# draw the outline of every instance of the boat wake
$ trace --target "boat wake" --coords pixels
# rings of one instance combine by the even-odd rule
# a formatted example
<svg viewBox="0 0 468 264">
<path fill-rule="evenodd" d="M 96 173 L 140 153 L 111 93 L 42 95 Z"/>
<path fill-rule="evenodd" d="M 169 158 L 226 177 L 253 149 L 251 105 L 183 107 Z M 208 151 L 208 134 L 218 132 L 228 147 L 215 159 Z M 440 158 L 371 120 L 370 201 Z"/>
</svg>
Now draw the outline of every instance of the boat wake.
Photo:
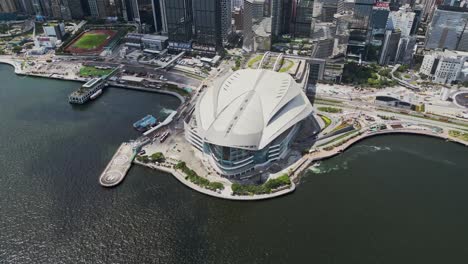
<svg viewBox="0 0 468 264">
<path fill-rule="evenodd" d="M 364 155 L 368 155 L 370 153 L 374 153 L 382 151 L 389 151 L 393 150 L 389 147 L 385 146 L 359 145 L 354 148 L 360 149 L 359 150 L 346 157 L 343 162 L 339 164 L 335 164 L 330 166 L 320 162 L 315 163 L 307 169 L 315 174 L 324 174 L 340 170 L 347 170 L 349 166 L 349 163 Z"/>
<path fill-rule="evenodd" d="M 390 147 L 386 146 L 380 146 L 364 145 L 358 145 L 360 146 L 356 146 L 356 148 L 366 148 L 364 149 L 368 150 L 372 152 L 385 151 L 390 151 L 391 149 Z"/>
<path fill-rule="evenodd" d="M 346 161 L 341 164 L 337 164 L 333 166 L 328 166 L 324 165 L 321 163 L 316 163 L 312 165 L 312 166 L 308 168 L 308 171 L 312 172 L 314 174 L 324 174 L 340 170 L 344 170 L 348 169 L 348 162 Z"/>
</svg>

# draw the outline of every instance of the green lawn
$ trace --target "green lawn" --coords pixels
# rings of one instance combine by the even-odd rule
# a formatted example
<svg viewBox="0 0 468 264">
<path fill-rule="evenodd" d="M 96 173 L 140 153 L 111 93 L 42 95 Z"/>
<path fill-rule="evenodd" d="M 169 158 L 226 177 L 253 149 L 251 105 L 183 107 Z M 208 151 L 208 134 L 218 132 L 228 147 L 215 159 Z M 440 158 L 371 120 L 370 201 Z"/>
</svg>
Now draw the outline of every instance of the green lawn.
<svg viewBox="0 0 468 264">
<path fill-rule="evenodd" d="M 282 66 L 279 71 L 280 72 L 287 72 L 294 66 L 294 62 L 290 60 L 285 60 Z"/>
<path fill-rule="evenodd" d="M 465 133 L 453 130 L 450 130 L 449 133 L 450 136 L 461 139 L 461 140 L 468 141 L 468 133 Z"/>
<path fill-rule="evenodd" d="M 247 65 L 249 67 L 247 68 L 252 68 L 252 67 L 255 63 L 259 61 L 263 58 L 263 54 L 259 54 L 261 55 L 258 55 L 250 60 Z"/>
<path fill-rule="evenodd" d="M 108 35 L 104 34 L 99 34 L 87 33 L 81 37 L 77 42 L 73 44 L 73 47 L 84 49 L 91 49 L 95 48 L 99 46 L 107 39 Z"/>
<path fill-rule="evenodd" d="M 106 75 L 108 75 L 114 69 L 98 69 L 94 67 L 90 66 L 82 66 L 84 67 L 80 68 L 80 73 L 79 71 L 80 76 L 85 77 L 100 77 Z"/>
<path fill-rule="evenodd" d="M 325 125 L 325 127 L 323 129 L 327 128 L 331 123 L 331 119 L 326 116 L 322 115 L 319 115 L 320 118 L 324 121 Z"/>
</svg>

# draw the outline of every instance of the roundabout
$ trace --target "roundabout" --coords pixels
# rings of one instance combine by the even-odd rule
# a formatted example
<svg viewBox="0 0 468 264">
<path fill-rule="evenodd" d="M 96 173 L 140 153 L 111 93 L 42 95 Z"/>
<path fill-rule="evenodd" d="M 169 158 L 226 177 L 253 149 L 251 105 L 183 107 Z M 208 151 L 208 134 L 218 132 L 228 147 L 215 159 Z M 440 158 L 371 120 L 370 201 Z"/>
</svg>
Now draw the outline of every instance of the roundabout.
<svg viewBox="0 0 468 264">
<path fill-rule="evenodd" d="M 458 106 L 460 107 L 467 108 L 468 110 L 468 91 L 462 91 L 457 93 L 453 96 L 454 103 Z"/>
</svg>

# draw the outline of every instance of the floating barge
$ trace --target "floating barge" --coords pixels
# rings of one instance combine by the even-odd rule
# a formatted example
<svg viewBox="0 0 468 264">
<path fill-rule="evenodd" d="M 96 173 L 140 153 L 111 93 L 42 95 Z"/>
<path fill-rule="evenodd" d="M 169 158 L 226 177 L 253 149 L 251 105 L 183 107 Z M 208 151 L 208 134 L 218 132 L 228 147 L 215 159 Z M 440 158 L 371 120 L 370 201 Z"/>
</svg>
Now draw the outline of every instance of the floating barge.
<svg viewBox="0 0 468 264">
<path fill-rule="evenodd" d="M 145 116 L 145 117 L 138 121 L 133 124 L 133 127 L 139 131 L 145 131 L 151 128 L 157 123 L 157 119 L 154 116 L 150 115 Z"/>
<path fill-rule="evenodd" d="M 98 96 L 102 93 L 102 90 L 105 86 L 105 80 L 101 78 L 94 78 L 89 81 L 83 85 L 76 91 L 72 93 L 69 97 L 69 103 L 76 104 L 83 104 L 92 99 L 96 98 Z M 101 91 L 100 93 L 99 91 L 100 89 Z M 90 98 L 93 96 L 94 98 Z"/>
</svg>

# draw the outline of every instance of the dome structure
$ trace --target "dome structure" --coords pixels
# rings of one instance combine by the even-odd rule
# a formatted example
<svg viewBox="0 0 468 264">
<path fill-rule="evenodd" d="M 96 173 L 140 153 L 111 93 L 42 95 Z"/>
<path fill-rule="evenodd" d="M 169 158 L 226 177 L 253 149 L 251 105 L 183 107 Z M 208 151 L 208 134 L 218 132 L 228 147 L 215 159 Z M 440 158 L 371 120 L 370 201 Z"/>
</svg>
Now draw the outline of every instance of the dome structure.
<svg viewBox="0 0 468 264">
<path fill-rule="evenodd" d="M 218 80 L 212 87 L 208 87 L 205 93 L 201 95 L 196 105 L 191 122 L 186 126 L 186 138 L 196 147 L 209 156 L 214 167 L 223 175 L 241 174 L 247 170 L 252 171 L 255 166 L 260 164 L 264 165 L 280 158 L 287 152 L 289 145 L 298 129 L 298 124 L 312 113 L 312 107 L 308 99 L 299 85 L 289 74 L 262 69 L 245 69 L 234 72 L 224 79 Z"/>
</svg>

